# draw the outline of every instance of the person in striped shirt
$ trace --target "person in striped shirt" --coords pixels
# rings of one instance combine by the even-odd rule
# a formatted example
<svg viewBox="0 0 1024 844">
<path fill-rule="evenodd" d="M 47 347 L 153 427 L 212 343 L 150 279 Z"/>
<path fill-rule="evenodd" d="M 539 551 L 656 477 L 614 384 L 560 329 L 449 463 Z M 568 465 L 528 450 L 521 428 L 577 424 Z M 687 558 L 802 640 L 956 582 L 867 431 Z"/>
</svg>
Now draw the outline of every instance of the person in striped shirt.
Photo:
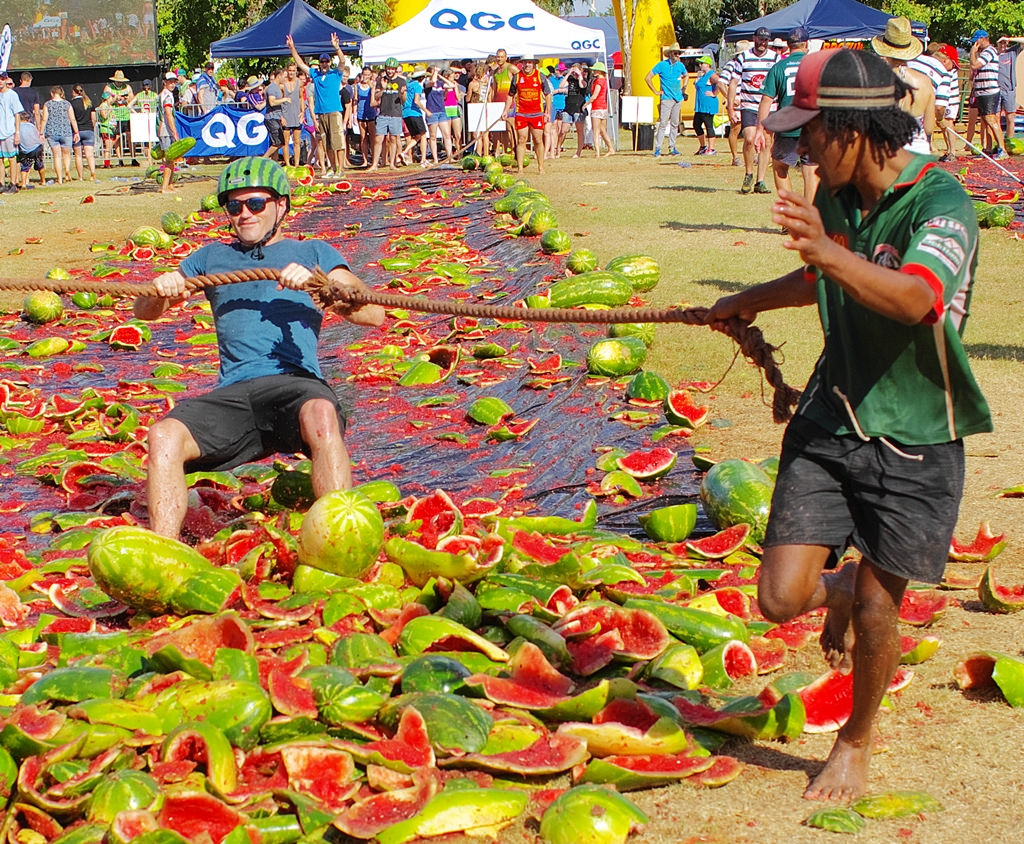
<svg viewBox="0 0 1024 844">
<path fill-rule="evenodd" d="M 726 102 L 724 113 L 728 117 L 729 125 L 726 135 L 729 146 L 732 166 L 739 166 L 741 162 L 737 154 L 737 145 L 741 126 L 739 120 L 733 121 L 734 108 L 729 97 L 731 79 L 738 71 L 738 64 L 735 57 L 721 68 L 718 74 L 718 88 L 719 92 Z M 738 104 L 738 96 L 734 99 Z M 738 115 L 738 109 L 735 113 Z"/>
<path fill-rule="evenodd" d="M 1006 158 L 1003 135 L 999 122 L 999 55 L 997 49 L 991 44 L 987 30 L 976 30 L 971 39 L 970 63 L 972 69 L 976 71 L 973 82 L 972 93 L 978 113 L 983 125 L 992 141 L 993 145 L 988 151 L 992 158 L 999 160 Z"/>
<path fill-rule="evenodd" d="M 767 135 L 763 124 L 775 102 L 779 109 L 791 104 L 795 91 L 795 79 L 801 61 L 807 54 L 809 35 L 805 27 L 797 27 L 787 35 L 788 55 L 776 63 L 769 72 L 764 83 L 758 113 L 758 124 L 756 130 L 755 145 L 759 151 L 767 144 Z M 789 170 L 800 161 L 804 185 L 804 196 L 812 200 L 817 187 L 816 164 L 801 159 L 797 151 L 800 129 L 775 133 L 771 148 L 775 189 L 792 191 Z"/>
<path fill-rule="evenodd" d="M 728 105 L 733 122 L 740 123 L 743 140 L 743 153 L 745 173 L 741 189 L 743 194 L 758 193 L 766 194 L 771 192 L 764 181 L 768 163 L 768 149 L 758 151 L 754 148 L 762 86 L 769 71 L 778 59 L 778 53 L 768 48 L 771 35 L 768 29 L 762 27 L 755 30 L 753 47 L 740 53 L 735 59 L 738 65 L 738 72 L 733 74 L 729 82 Z M 735 102 L 737 91 L 739 95 L 738 108 Z"/>
<path fill-rule="evenodd" d="M 946 151 L 939 159 L 942 163 L 954 160 L 954 132 L 952 126 L 960 113 L 959 57 L 955 47 L 946 43 L 933 41 L 928 45 L 927 52 L 928 56 L 938 62 L 943 70 L 942 80 L 936 92 L 936 128 L 942 133 L 946 146 Z"/>
</svg>

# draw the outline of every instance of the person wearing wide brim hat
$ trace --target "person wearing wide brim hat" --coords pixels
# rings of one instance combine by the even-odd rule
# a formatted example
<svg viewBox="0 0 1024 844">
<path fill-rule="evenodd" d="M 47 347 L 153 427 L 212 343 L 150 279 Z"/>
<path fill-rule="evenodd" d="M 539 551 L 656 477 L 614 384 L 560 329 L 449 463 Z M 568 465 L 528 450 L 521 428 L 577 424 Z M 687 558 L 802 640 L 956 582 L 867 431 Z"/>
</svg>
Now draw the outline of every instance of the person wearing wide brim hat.
<svg viewBox="0 0 1024 844">
<path fill-rule="evenodd" d="M 687 98 L 686 91 L 688 76 L 686 68 L 679 58 L 681 50 L 677 42 L 662 47 L 662 59 L 653 66 L 645 77 L 645 83 L 654 95 L 658 97 L 659 117 L 654 142 L 654 157 L 662 155 L 662 146 L 666 136 L 669 141 L 669 155 L 678 155 L 677 142 L 681 106 L 683 101 Z M 658 80 L 658 88 L 653 84 L 656 76 Z"/>
<path fill-rule="evenodd" d="M 261 79 L 255 76 L 249 76 L 246 81 L 246 84 L 244 88 L 245 91 L 249 91 L 254 90 L 258 88 L 263 84 Z"/>
<path fill-rule="evenodd" d="M 122 144 L 130 138 L 130 109 L 129 104 L 134 96 L 134 91 L 123 71 L 118 69 L 110 78 L 103 91 L 110 94 L 110 116 L 117 124 L 116 135 L 120 136 Z M 119 151 L 118 166 L 124 166 L 123 157 L 123 152 Z M 136 160 L 133 166 L 139 166 Z"/>
<path fill-rule="evenodd" d="M 925 73 L 907 66 L 908 61 L 919 57 L 923 50 L 923 43 L 912 34 L 910 20 L 905 17 L 893 17 L 887 22 L 884 35 L 872 37 L 872 49 L 887 62 L 893 70 L 912 90 L 900 103 L 901 107 L 916 118 L 919 128 L 906 148 L 910 151 L 926 155 L 931 154 L 931 138 L 936 126 L 935 103 L 936 86 Z"/>
<path fill-rule="evenodd" d="M 908 61 L 917 57 L 924 51 L 923 43 L 912 34 L 911 23 L 907 17 L 893 17 L 888 20 L 883 34 L 871 38 L 871 44 L 874 52 L 883 58 L 904 61 Z"/>
<path fill-rule="evenodd" d="M 784 246 L 798 257 L 787 274 L 717 300 L 703 321 L 721 331 L 735 317 L 752 322 L 760 312 L 818 305 L 824 338 L 822 352 L 785 437 L 758 578 L 758 605 L 764 617 L 779 625 L 816 607 L 827 610 L 822 637 L 825 656 L 833 666 L 853 673 L 852 713 L 837 735 L 825 765 L 803 792 L 804 799 L 848 803 L 868 790 L 877 711 L 900 660 L 898 614 L 909 580 L 939 583 L 945 569 L 964 478 L 964 435 L 992 431 L 991 413 L 972 373 L 962 337 L 976 264 L 979 236 L 972 202 L 951 173 L 902 148 L 914 131 L 914 120 L 897 106 L 907 89 L 881 58 L 865 50 L 830 49 L 808 54 L 798 65 L 793 103 L 765 119 L 765 128 L 774 132 L 802 129 L 801 146 L 819 166 L 822 185 L 812 202 L 794 193 L 783 193 L 772 207 L 772 221 L 789 232 Z M 826 570 L 848 544 L 858 548 L 860 561 Z"/>
<path fill-rule="evenodd" d="M 125 75 L 121 69 L 118 69 L 108 80 L 120 84 L 125 84 L 129 82 L 128 78 Z"/>
</svg>

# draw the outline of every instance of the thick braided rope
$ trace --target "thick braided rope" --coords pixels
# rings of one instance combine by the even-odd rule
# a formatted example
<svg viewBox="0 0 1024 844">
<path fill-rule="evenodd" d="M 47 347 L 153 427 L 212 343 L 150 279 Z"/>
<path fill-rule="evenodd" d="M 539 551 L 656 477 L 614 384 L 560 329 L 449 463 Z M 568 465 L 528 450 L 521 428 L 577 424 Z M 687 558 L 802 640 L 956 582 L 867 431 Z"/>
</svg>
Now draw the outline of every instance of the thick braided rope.
<svg viewBox="0 0 1024 844">
<path fill-rule="evenodd" d="M 393 309 L 404 309 L 429 313 L 513 321 L 604 324 L 648 322 L 703 325 L 708 308 L 613 308 L 598 310 L 563 308 L 527 308 L 520 305 L 491 305 L 343 288 L 333 285 L 318 267 L 311 282 L 305 289 L 323 309 L 347 309 L 363 305 L 376 305 Z M 734 317 L 718 329 L 737 342 L 744 357 L 760 367 L 773 390 L 773 417 L 776 422 L 788 422 L 801 393 L 786 384 L 775 357 L 776 348 L 765 340 L 760 329 Z M 99 295 L 130 296 L 158 296 L 155 285 L 121 281 L 76 279 L 62 280 L 0 279 L 0 290 L 48 290 L 60 293 L 93 292 Z M 216 285 L 259 280 L 279 280 L 279 271 L 270 269 L 248 269 L 234 272 L 186 278 L 186 287 L 192 292 Z"/>
</svg>

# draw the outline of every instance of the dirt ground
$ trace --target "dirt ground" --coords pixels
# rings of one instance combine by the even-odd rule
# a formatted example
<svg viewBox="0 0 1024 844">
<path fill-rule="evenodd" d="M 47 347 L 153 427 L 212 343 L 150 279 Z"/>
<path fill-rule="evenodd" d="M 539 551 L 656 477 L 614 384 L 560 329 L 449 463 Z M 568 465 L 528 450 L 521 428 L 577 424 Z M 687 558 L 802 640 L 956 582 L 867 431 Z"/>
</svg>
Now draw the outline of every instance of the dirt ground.
<svg viewBox="0 0 1024 844">
<path fill-rule="evenodd" d="M 944 616 L 928 631 L 942 640 L 937 656 L 916 667 L 913 682 L 892 697 L 892 709 L 878 719 L 879 745 L 871 770 L 870 793 L 918 789 L 941 801 L 946 811 L 889 821 L 870 821 L 857 838 L 864 842 L 918 842 L 928 844 L 1019 840 L 1024 767 L 1020 763 L 1024 711 L 1011 709 L 998 694 L 965 694 L 953 684 L 954 665 L 977 649 L 1021 654 L 1021 616 L 986 613 L 972 591 L 960 591 Z M 645 251 L 661 259 L 665 278 L 655 299 L 706 304 L 722 293 L 794 265 L 767 218 L 770 198 L 737 198 L 738 171 L 724 164 L 681 169 L 638 154 L 620 154 L 609 160 L 552 161 L 543 177 L 530 172 L 530 182 L 545 191 L 576 244 L 594 247 L 602 260 L 628 251 Z M 1019 275 L 1023 245 L 1004 232 L 985 232 L 973 318 L 967 336 L 977 377 L 992 406 L 997 431 L 967 441 L 968 471 L 958 535 L 971 538 L 981 519 L 1009 535 L 1010 544 L 998 561 L 1005 582 L 1024 582 L 1024 501 L 994 496 L 999 489 L 1024 482 L 1018 449 L 1024 441 L 1018 398 L 1024 381 L 1024 350 L 1020 343 L 1021 297 Z M 629 840 L 657 844 L 829 841 L 831 834 L 801 826 L 816 806 L 801 799 L 802 790 L 820 768 L 832 742 L 832 735 L 806 736 L 792 743 L 732 741 L 724 750 L 748 764 L 736 781 L 716 790 L 683 785 L 631 794 L 652 821 Z M 110 181 L 101 184 L 94 206 L 78 205 L 90 187 L 76 183 L 59 189 L 43 188 L 5 200 L 0 212 L 0 277 L 37 275 L 56 265 L 88 266 L 90 241 L 120 239 L 139 223 L 155 223 L 161 210 L 196 207 L 198 197 L 212 189 L 211 182 L 190 184 L 180 189 L 181 203 L 150 193 L 131 194 Z M 713 393 L 715 425 L 705 428 L 695 440 L 715 457 L 768 455 L 776 452 L 782 431 L 762 404 L 757 374 L 740 362 Z M 681 357 L 705 378 L 724 373 L 732 352 L 724 341 L 682 339 L 682 333 L 659 332 L 661 373 L 671 380 L 682 377 Z M 820 345 L 813 313 L 768 320 L 777 338 L 783 325 L 797 326 L 787 350 L 785 371 L 791 383 L 802 384 Z M 790 668 L 823 668 L 819 654 L 811 647 L 791 656 Z M 499 838 L 511 842 L 535 840 L 535 827 L 517 825 Z M 30 231 L 42 234 L 45 246 L 10 256 Z M 727 245 L 744 241 L 741 272 Z M 980 565 L 959 564 L 958 571 L 980 573 Z M 758 691 L 764 679 L 740 690 Z"/>
</svg>

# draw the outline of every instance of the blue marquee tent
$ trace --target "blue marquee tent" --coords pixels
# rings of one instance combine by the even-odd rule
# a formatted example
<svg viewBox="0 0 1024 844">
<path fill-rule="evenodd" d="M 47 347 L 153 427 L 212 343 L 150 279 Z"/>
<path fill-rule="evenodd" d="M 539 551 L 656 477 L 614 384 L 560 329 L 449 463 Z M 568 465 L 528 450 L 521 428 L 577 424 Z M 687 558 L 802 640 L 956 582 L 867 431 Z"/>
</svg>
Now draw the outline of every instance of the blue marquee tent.
<svg viewBox="0 0 1024 844">
<path fill-rule="evenodd" d="M 799 0 L 791 5 L 760 18 L 728 27 L 725 31 L 725 40 L 729 42 L 750 39 L 758 28 L 765 27 L 771 32 L 773 37 L 784 37 L 791 30 L 797 27 L 806 27 L 811 39 L 863 40 L 883 33 L 891 15 L 853 0 Z M 924 33 L 918 30 L 920 25 L 915 25 L 915 34 L 921 37 Z"/>
<path fill-rule="evenodd" d="M 330 33 L 337 33 L 342 50 L 354 50 L 368 36 L 346 26 L 315 9 L 303 0 L 289 0 L 285 4 L 262 20 L 242 31 L 214 42 L 211 46 L 211 56 L 215 58 L 286 56 L 291 52 L 285 42 L 285 35 L 291 33 L 300 55 L 316 55 L 323 52 L 333 52 Z"/>
</svg>

